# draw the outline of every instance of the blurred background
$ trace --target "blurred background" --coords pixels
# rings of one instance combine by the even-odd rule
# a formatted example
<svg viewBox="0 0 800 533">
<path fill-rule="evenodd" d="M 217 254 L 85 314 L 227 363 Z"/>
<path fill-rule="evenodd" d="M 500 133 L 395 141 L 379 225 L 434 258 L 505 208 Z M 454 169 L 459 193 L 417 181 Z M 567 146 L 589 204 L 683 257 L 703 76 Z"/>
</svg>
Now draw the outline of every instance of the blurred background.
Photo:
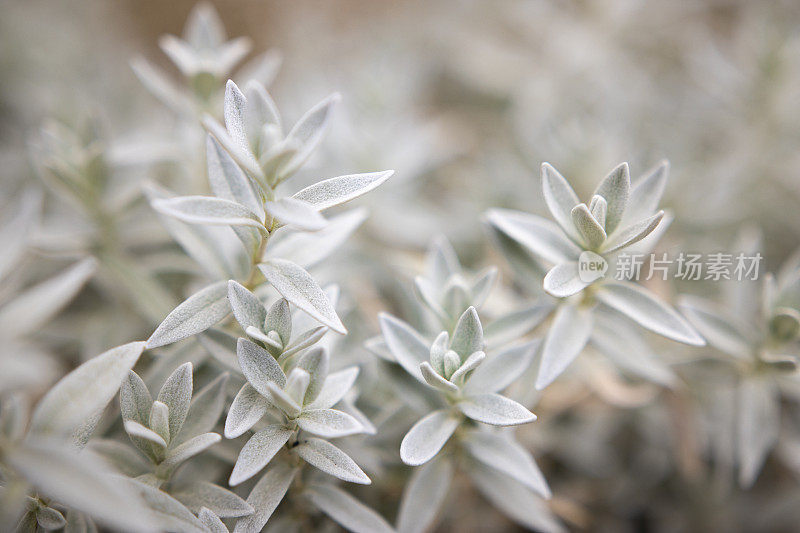
<svg viewBox="0 0 800 533">
<path fill-rule="evenodd" d="M 629 161 L 634 179 L 666 157 L 671 163 L 670 179 L 662 205 L 676 216 L 658 251 L 731 251 L 742 230 L 761 229 L 765 270 L 777 270 L 800 243 L 800 3 L 794 0 L 564 1 L 230 1 L 214 0 L 229 37 L 247 36 L 253 45 L 245 61 L 271 48 L 276 55 L 268 86 L 289 124 L 325 95 L 338 90 L 344 98 L 320 151 L 293 184 L 353 172 L 396 169 L 395 177 L 360 203 L 369 207 L 370 217 L 344 254 L 323 269 L 343 285 L 350 310 L 361 319 L 352 329 L 352 347 L 376 332 L 376 312 L 403 309 L 429 239 L 445 233 L 467 266 L 502 265 L 505 286 L 526 286 L 526 280 L 515 279 L 486 237 L 480 215 L 490 207 L 508 207 L 546 216 L 538 175 L 540 163 L 548 160 L 568 178 L 583 199 L 618 162 Z M 90 118 L 115 170 L 119 198 L 137 195 L 145 181 L 157 181 L 185 194 L 197 194 L 205 185 L 202 129 L 168 110 L 143 87 L 131 68 L 131 58 L 142 57 L 178 81 L 179 72 L 157 45 L 162 34 L 180 35 L 195 1 L 119 0 L 4 0 L 0 9 L 0 209 L 7 213 L 19 193 L 41 176 L 40 130 L 54 119 L 73 128 Z M 571 528 L 602 531 L 795 531 L 800 499 L 800 431 L 792 430 L 754 488 L 746 492 L 708 468 L 715 433 L 708 430 L 709 415 L 695 394 L 622 384 L 611 391 L 569 379 L 549 389 L 538 412 L 541 422 L 520 431 L 537 456 L 556 496 L 551 508 Z M 118 295 L 101 278 L 48 335 L 66 359 L 74 361 L 146 334 L 179 299 L 139 303 L 131 294 Z M 81 256 L 98 245 L 60 204 L 58 194 L 47 197 L 44 222 L 34 238 L 39 255 L 58 260 Z M 131 250 L 161 250 L 151 239 L 159 223 L 139 214 L 134 228 L 123 223 L 120 238 Z M 172 256 L 153 254 L 139 260 L 168 282 L 181 267 Z M 651 287 L 668 299 L 677 291 L 716 297 L 718 286 L 690 283 L 673 287 Z M 475 525 L 451 509 L 442 531 L 470 531 Z M 398 488 L 363 495 L 379 510 L 398 497 Z M 493 302 L 496 309 L 526 293 L 505 288 Z M 515 527 L 493 514 L 476 522 L 502 530 Z M 670 345 L 667 359 L 686 362 L 696 357 Z M 800 413 L 793 407 L 784 414 L 793 429 L 800 419 Z M 684 378 L 695 385 L 707 378 L 701 371 Z M 103 328 L 110 315 L 120 327 Z M 369 358 L 362 351 L 349 359 Z"/>
</svg>

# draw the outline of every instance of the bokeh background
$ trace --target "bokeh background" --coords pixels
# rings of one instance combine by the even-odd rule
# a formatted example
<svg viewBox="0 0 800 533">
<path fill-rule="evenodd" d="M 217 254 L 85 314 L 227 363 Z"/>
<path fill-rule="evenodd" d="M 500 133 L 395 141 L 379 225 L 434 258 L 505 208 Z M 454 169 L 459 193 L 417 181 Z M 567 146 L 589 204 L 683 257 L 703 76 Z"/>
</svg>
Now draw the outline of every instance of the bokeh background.
<svg viewBox="0 0 800 533">
<path fill-rule="evenodd" d="M 269 89 L 290 122 L 325 95 L 338 90 L 344 97 L 326 141 L 299 180 L 392 168 L 397 174 L 380 190 L 358 202 L 370 208 L 370 217 L 349 247 L 321 274 L 342 283 L 354 321 L 351 360 L 370 357 L 357 344 L 377 331 L 376 313 L 387 308 L 401 313 L 428 241 L 445 233 L 469 267 L 497 264 L 506 269 L 495 309 L 517 298 L 526 280 L 515 279 L 487 238 L 480 216 L 489 207 L 510 207 L 546 216 L 538 179 L 540 162 L 549 161 L 569 179 L 583 199 L 618 162 L 629 161 L 634 178 L 666 157 L 672 168 L 663 204 L 676 218 L 659 250 L 730 251 L 742 230 L 760 229 L 764 270 L 776 270 L 800 243 L 800 5 L 794 0 L 564 1 L 227 1 L 213 1 L 230 36 L 251 38 L 252 54 L 275 48 L 282 60 Z M 585 375 L 548 388 L 539 410 L 541 422 L 521 431 L 540 461 L 556 496 L 551 508 L 570 528 L 603 531 L 793 530 L 800 506 L 800 414 L 791 404 L 785 414 L 788 435 L 753 489 L 741 490 L 710 461 L 708 415 L 692 395 L 619 380 L 593 386 Z M 204 182 L 201 129 L 191 129 L 152 97 L 133 74 L 129 60 L 139 55 L 178 78 L 178 73 L 157 45 L 162 34 L 180 35 L 193 1 L 122 0 L 118 1 L 4 0 L 0 6 L 0 209 L 9 212 L 19 192 L 40 178 L 37 144 L 42 126 L 54 117 L 69 126 L 94 118 L 103 145 L 120 165 L 116 178 L 130 192 L 151 179 L 192 195 Z M 143 312 L 129 296 L 100 281 L 88 289 L 46 338 L 68 365 L 111 346 L 144 337 L 158 321 L 158 309 Z M 59 202 L 58 194 L 48 196 L 44 222 L 35 236 L 37 256 L 58 265 L 84 251 L 88 233 Z M 442 525 L 442 531 L 474 531 L 478 525 L 500 530 L 516 527 L 493 511 L 478 519 L 468 509 L 474 495 L 457 493 Z M 161 250 L 148 239 L 159 229 L 131 222 L 123 237 L 132 250 Z M 669 299 L 677 291 L 715 297 L 720 289 L 710 283 L 650 287 Z M 378 509 L 392 508 L 399 489 L 391 485 L 380 492 L 358 492 Z M 146 265 L 170 281 L 169 255 L 153 253 Z M 667 346 L 667 359 L 687 362 L 696 356 Z M 108 311 L 120 327 L 104 328 L 99 316 Z M 49 273 L 57 268 L 36 260 L 32 272 Z"/>
</svg>

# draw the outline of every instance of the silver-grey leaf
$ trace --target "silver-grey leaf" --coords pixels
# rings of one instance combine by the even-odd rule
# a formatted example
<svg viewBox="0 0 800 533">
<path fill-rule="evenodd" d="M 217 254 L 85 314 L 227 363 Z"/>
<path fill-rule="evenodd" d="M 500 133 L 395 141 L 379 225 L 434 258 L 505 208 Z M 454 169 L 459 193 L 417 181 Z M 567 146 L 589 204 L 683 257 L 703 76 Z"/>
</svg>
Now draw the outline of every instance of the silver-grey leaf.
<svg viewBox="0 0 800 533">
<path fill-rule="evenodd" d="M 610 172 L 599 185 L 594 194 L 603 197 L 606 201 L 607 205 L 605 227 L 606 233 L 611 234 L 617 227 L 622 219 L 625 212 L 630 194 L 630 173 L 628 163 L 622 163 Z"/>
<path fill-rule="evenodd" d="M 309 186 L 294 194 L 292 198 L 300 200 L 309 204 L 316 210 L 321 211 L 352 200 L 378 187 L 394 174 L 393 170 L 340 176 L 321 181 Z"/>
<path fill-rule="evenodd" d="M 219 434 L 210 432 L 199 435 L 188 440 L 169 450 L 164 461 L 160 465 L 161 467 L 168 468 L 175 466 L 201 452 L 220 441 L 221 437 Z"/>
<path fill-rule="evenodd" d="M 488 356 L 471 374 L 464 387 L 464 392 L 468 394 L 479 393 L 497 392 L 504 389 L 520 376 L 530 366 L 535 352 L 541 342 L 537 340 L 507 348 L 492 356 Z"/>
<path fill-rule="evenodd" d="M 486 465 L 516 480 L 545 498 L 551 498 L 551 491 L 544 477 L 530 453 L 508 435 L 495 432 L 473 430 L 463 441 L 465 447 L 472 457 Z"/>
<path fill-rule="evenodd" d="M 597 296 L 600 301 L 622 313 L 642 326 L 668 338 L 691 345 L 698 346 L 704 345 L 705 341 L 695 329 L 675 310 L 638 285 L 628 282 L 609 282 L 603 284 L 601 290 L 597 291 Z"/>
<path fill-rule="evenodd" d="M 179 433 L 188 412 L 192 397 L 193 387 L 192 364 L 189 362 L 183 364 L 179 367 L 169 376 L 159 392 L 157 400 L 166 404 L 169 410 L 169 435 L 175 436 Z"/>
<path fill-rule="evenodd" d="M 537 417 L 522 405 L 510 399 L 495 393 L 469 395 L 465 400 L 458 403 L 458 408 L 468 417 L 474 420 L 488 424 L 499 426 L 507 426 L 523 424 L 534 421 Z"/>
<path fill-rule="evenodd" d="M 584 348 L 589 339 L 593 324 L 592 309 L 580 306 L 567 304 L 560 307 L 557 311 L 543 344 L 541 355 L 541 360 L 535 384 L 536 390 L 541 390 L 552 382 L 562 373 Z"/>
<path fill-rule="evenodd" d="M 401 442 L 400 455 L 404 463 L 414 466 L 424 464 L 433 458 L 442 448 L 452 435 L 461 422 L 460 417 L 447 410 L 443 409 L 429 414 L 420 420 L 410 429 Z"/>
<path fill-rule="evenodd" d="M 273 382 L 282 388 L 286 382 L 286 377 L 274 357 L 265 350 L 254 343 L 244 338 L 239 338 L 237 345 L 237 354 L 241 368 L 248 381 L 262 396 L 269 397 L 270 393 L 268 383 Z"/>
<path fill-rule="evenodd" d="M 226 438 L 231 439 L 235 438 L 243 434 L 259 421 L 264 415 L 270 407 L 269 401 L 254 388 L 249 383 L 245 383 L 234 399 L 230 407 L 225 424 L 224 434 Z"/>
<path fill-rule="evenodd" d="M 172 491 L 172 495 L 193 512 L 197 512 L 203 507 L 210 509 L 219 517 L 240 517 L 252 514 L 254 510 L 245 500 L 227 489 L 206 481 L 198 481 L 184 484 L 177 489 Z"/>
<path fill-rule="evenodd" d="M 462 360 L 471 354 L 484 348 L 483 329 L 475 307 L 469 307 L 460 317 L 455 327 L 450 344 L 450 348 L 461 356 Z"/>
<path fill-rule="evenodd" d="M 576 259 L 580 253 L 580 248 L 573 242 L 564 236 L 557 225 L 548 220 L 538 216 L 518 211 L 503 209 L 491 209 L 486 214 L 487 221 L 504 234 L 543 259 L 552 263 L 559 263 Z"/>
<path fill-rule="evenodd" d="M 321 323 L 342 334 L 347 333 L 333 306 L 317 283 L 303 268 L 289 261 L 281 259 L 269 259 L 258 265 L 268 282 L 287 300 Z"/>
<path fill-rule="evenodd" d="M 541 176 L 543 191 L 545 202 L 553 217 L 565 233 L 572 239 L 576 241 L 580 240 L 572 222 L 571 212 L 574 206 L 578 204 L 579 200 L 573 189 L 564 177 L 553 167 L 548 163 L 543 163 L 541 167 Z"/>
<path fill-rule="evenodd" d="M 270 425 L 254 434 L 243 447 L 240 452 L 229 480 L 230 486 L 235 486 L 251 478 L 264 468 L 295 432 L 280 425 Z"/>
<path fill-rule="evenodd" d="M 262 330 L 264 326 L 267 314 L 265 307 L 255 295 L 235 280 L 228 280 L 228 298 L 232 312 L 242 328 L 245 329 L 250 326 Z"/>
<path fill-rule="evenodd" d="M 309 464 L 333 476 L 346 481 L 361 484 L 370 484 L 371 480 L 347 454 L 332 444 L 324 440 L 316 438 L 308 438 L 292 450 Z"/>
<path fill-rule="evenodd" d="M 267 213 L 282 224 L 299 230 L 310 231 L 317 231 L 324 228 L 327 224 L 327 220 L 311 204 L 293 197 L 287 197 L 272 201 L 265 202 L 265 209 Z"/>
<path fill-rule="evenodd" d="M 76 430 L 101 412 L 116 394 L 124 380 L 144 349 L 145 342 L 133 342 L 110 350 L 84 363 L 68 374 L 52 387 L 38 404 L 32 416 L 31 426 L 29 431 L 31 435 L 71 436 Z"/>
<path fill-rule="evenodd" d="M 451 484 L 454 473 L 454 467 L 450 457 L 439 457 L 416 469 L 411 476 L 404 489 L 397 518 L 397 532 L 402 533 L 423 533 L 432 529 L 435 524 L 436 517 L 444 503 Z"/>
<path fill-rule="evenodd" d="M 167 315 L 147 341 L 147 348 L 151 349 L 173 343 L 204 331 L 211 327 L 228 315 L 230 308 L 227 297 L 227 281 L 219 281 L 202 289 L 188 298 Z"/>
<path fill-rule="evenodd" d="M 393 533 L 393 529 L 383 517 L 354 497 L 340 488 L 329 484 L 315 484 L 310 486 L 304 491 L 304 495 L 314 505 L 327 515 L 350 531 L 357 533 Z"/>
<path fill-rule="evenodd" d="M 270 468 L 260 479 L 251 491 L 246 502 L 255 509 L 254 513 L 237 521 L 234 533 L 257 533 L 261 531 L 285 495 L 298 470 L 282 463 L 278 463 Z"/>
<path fill-rule="evenodd" d="M 300 414 L 296 420 L 299 427 L 306 432 L 325 438 L 336 438 L 359 433 L 363 431 L 361 424 L 352 416 L 339 410 L 329 409 L 315 409 L 311 410 L 305 410 Z"/>
<path fill-rule="evenodd" d="M 380 327 L 387 345 L 399 364 L 410 374 L 420 381 L 424 382 L 418 366 L 429 359 L 429 344 L 408 324 L 388 314 L 379 314 Z"/>
<path fill-rule="evenodd" d="M 351 367 L 329 374 L 325 380 L 323 385 L 317 397 L 311 403 L 306 406 L 309 409 L 327 409 L 332 407 L 342 399 L 352 387 L 359 373 L 359 367 Z"/>
<path fill-rule="evenodd" d="M 264 232 L 264 221 L 261 217 L 246 206 L 233 201 L 215 197 L 197 196 L 183 196 L 169 199 L 159 199 L 152 201 L 152 205 L 155 210 L 188 223 L 198 224 L 254 227 Z"/>
</svg>

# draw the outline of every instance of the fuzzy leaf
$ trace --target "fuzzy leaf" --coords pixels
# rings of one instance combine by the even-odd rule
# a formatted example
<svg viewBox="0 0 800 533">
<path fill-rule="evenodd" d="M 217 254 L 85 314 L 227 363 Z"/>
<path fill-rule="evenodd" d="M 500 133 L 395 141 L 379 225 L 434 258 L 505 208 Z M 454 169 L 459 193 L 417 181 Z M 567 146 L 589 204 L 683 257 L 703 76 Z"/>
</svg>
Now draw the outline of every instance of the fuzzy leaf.
<svg viewBox="0 0 800 533">
<path fill-rule="evenodd" d="M 586 308 L 574 305 L 562 305 L 557 311 L 543 344 L 540 364 L 535 386 L 537 390 L 541 390 L 548 385 L 560 375 L 583 349 L 588 341 L 591 333 L 593 324 L 592 311 Z"/>
<path fill-rule="evenodd" d="M 192 511 L 197 512 L 203 507 L 208 508 L 220 517 L 240 517 L 252 514 L 254 510 L 246 501 L 227 489 L 206 481 L 199 481 L 182 485 L 171 494 Z"/>
<path fill-rule="evenodd" d="M 630 173 L 628 163 L 622 163 L 610 172 L 599 185 L 594 194 L 603 197 L 606 201 L 607 205 L 605 227 L 606 233 L 611 234 L 616 229 L 622 219 L 627 206 L 630 193 Z"/>
<path fill-rule="evenodd" d="M 324 440 L 315 438 L 309 438 L 294 448 L 294 452 L 311 465 L 333 476 L 345 481 L 362 484 L 370 484 L 371 480 L 348 455 L 332 444 Z"/>
<path fill-rule="evenodd" d="M 170 450 L 167 454 L 166 459 L 162 462 L 160 466 L 169 468 L 175 466 L 188 459 L 202 452 L 207 448 L 220 441 L 221 437 L 219 434 L 210 432 L 196 436 L 177 446 Z"/>
<path fill-rule="evenodd" d="M 267 385 L 270 392 L 269 396 L 271 403 L 278 407 L 290 418 L 295 418 L 301 413 L 302 409 L 293 396 L 286 391 L 280 388 L 274 383 L 270 382 Z M 294 383 L 290 383 L 291 375 L 287 379 L 287 385 L 291 384 L 295 387 L 301 387 L 307 384 L 307 378 L 308 374 L 301 370 L 302 374 L 295 373 Z"/>
<path fill-rule="evenodd" d="M 247 503 L 256 510 L 253 514 L 237 521 L 234 533 L 257 533 L 261 531 L 283 498 L 297 473 L 297 469 L 284 464 L 280 463 L 270 468 L 260 479 L 251 491 L 247 499 Z"/>
<path fill-rule="evenodd" d="M 250 326 L 254 327 L 260 330 L 264 327 L 267 312 L 264 306 L 254 294 L 243 286 L 234 280 L 229 280 L 227 294 L 231 309 L 236 319 L 244 330 Z"/>
<path fill-rule="evenodd" d="M 235 486 L 254 476 L 268 464 L 275 455 L 286 443 L 294 432 L 280 425 L 270 425 L 254 434 L 243 447 L 240 452 L 229 481 L 230 486 Z"/>
<path fill-rule="evenodd" d="M 474 420 L 488 424 L 500 426 L 518 425 L 534 421 L 536 416 L 519 403 L 498 394 L 491 393 L 470 396 L 458 404 L 459 409 L 468 417 Z"/>
<path fill-rule="evenodd" d="M 543 475 L 529 452 L 514 440 L 505 435 L 493 432 L 475 430 L 463 441 L 467 450 L 475 459 L 492 468 L 516 480 L 545 498 L 551 498 L 551 492 Z"/>
<path fill-rule="evenodd" d="M 570 185 L 567 181 L 557 170 L 547 163 L 543 163 L 541 167 L 541 177 L 545 202 L 553 217 L 565 233 L 576 242 L 580 240 L 572 222 L 571 212 L 573 208 L 579 203 L 579 199 Z"/>
<path fill-rule="evenodd" d="M 352 200 L 378 187 L 394 174 L 394 170 L 387 171 L 339 176 L 318 182 L 294 194 L 292 198 L 299 200 L 311 205 L 316 210 L 321 211 Z"/>
<path fill-rule="evenodd" d="M 359 367 L 351 367 L 329 374 L 325 380 L 323 385 L 317 397 L 311 403 L 307 405 L 307 409 L 329 409 L 339 402 L 347 393 L 352 388 L 359 373 Z"/>
<path fill-rule="evenodd" d="M 397 529 L 399 533 L 422 533 L 433 529 L 436 517 L 444 503 L 451 484 L 454 473 L 453 463 L 450 458 L 442 457 L 431 461 L 419 468 L 415 469 L 404 489 L 397 520 Z"/>
<path fill-rule="evenodd" d="M 544 533 L 561 533 L 566 531 L 551 513 L 543 500 L 523 485 L 513 479 L 499 473 L 495 470 L 476 463 L 469 471 L 475 486 L 490 502 L 501 510 L 514 521 L 528 529 Z"/>
<path fill-rule="evenodd" d="M 231 439 L 235 438 L 243 434 L 259 421 L 264 415 L 270 407 L 270 402 L 249 383 L 246 383 L 237 394 L 232 403 L 226 419 L 224 433 L 226 438 Z"/>
<path fill-rule="evenodd" d="M 753 352 L 753 342 L 743 334 L 751 332 L 745 324 L 739 324 L 737 320 L 725 316 L 712 305 L 698 298 L 683 296 L 679 303 L 679 308 L 691 323 L 708 342 L 713 347 L 727 354 L 744 359 L 749 358 Z"/>
<path fill-rule="evenodd" d="M 265 350 L 249 340 L 239 337 L 237 345 L 237 354 L 242 371 L 250 384 L 262 395 L 266 397 L 270 396 L 268 384 L 273 382 L 280 387 L 284 386 L 286 382 L 286 377 L 275 359 Z"/>
<path fill-rule="evenodd" d="M 612 236 L 602 248 L 604 253 L 610 253 L 632 245 L 644 239 L 654 231 L 664 217 L 664 211 L 660 211 L 645 219 L 637 222 L 621 230 L 616 234 Z"/>
<path fill-rule="evenodd" d="M 116 394 L 122 383 L 146 346 L 141 342 L 134 342 L 110 350 L 84 363 L 68 374 L 52 387 L 38 404 L 33 414 L 29 434 L 34 435 L 49 435 L 72 436 L 76 430 L 92 420 L 96 421 L 102 411 Z"/>
<path fill-rule="evenodd" d="M 158 400 L 152 403 L 149 419 L 149 428 L 161 437 L 165 442 L 168 445 L 170 441 L 169 420 L 169 409 L 167 405 Z"/>
<path fill-rule="evenodd" d="M 557 225 L 541 217 L 522 212 L 503 209 L 492 209 L 487 212 L 486 217 L 489 223 L 507 236 L 543 259 L 552 263 L 559 263 L 576 259 L 580 253 L 580 249 L 575 243 L 564 237 Z"/>
<path fill-rule="evenodd" d="M 230 308 L 227 297 L 227 281 L 221 281 L 212 284 L 202 289 L 188 298 L 167 315 L 147 341 L 147 348 L 150 349 L 170 344 L 204 331 L 216 324 L 230 312 Z"/>
<path fill-rule="evenodd" d="M 214 514 L 210 509 L 203 507 L 198 514 L 198 519 L 202 522 L 209 532 L 214 533 L 229 533 L 227 528 L 217 515 Z"/>
<path fill-rule="evenodd" d="M 275 241 L 274 245 L 271 241 L 266 253 L 265 258 L 285 258 L 307 269 L 321 262 L 343 244 L 346 240 L 366 219 L 366 209 L 358 208 L 328 219 L 328 223 L 324 228 L 314 232 L 298 232 L 284 235 L 282 239 Z"/>
<path fill-rule="evenodd" d="M 481 323 L 477 313 L 474 307 L 469 307 L 461 316 L 456 324 L 450 344 L 450 349 L 459 354 L 463 359 L 471 354 L 484 348 L 483 331 Z"/>
<path fill-rule="evenodd" d="M 119 477 L 113 475 L 104 462 L 88 451 L 78 452 L 60 440 L 30 440 L 23 445 L 10 447 L 4 452 L 4 462 L 27 480 L 39 493 L 73 509 L 87 513 L 111 529 L 130 531 L 151 531 L 157 528 L 151 519 L 140 498 L 119 481 Z"/>
<path fill-rule="evenodd" d="M 264 208 L 254 189 L 251 181 L 229 155 L 212 136 L 208 134 L 206 143 L 208 175 L 211 189 L 216 197 L 235 202 L 244 206 L 257 216 L 259 220 L 264 220 Z"/>
<path fill-rule="evenodd" d="M 549 315 L 553 309 L 553 305 L 548 302 L 537 302 L 525 308 L 503 315 L 487 324 L 484 328 L 484 335 L 487 345 L 491 347 L 495 347 L 517 339 L 523 336 L 532 330 L 537 326 Z"/>
<path fill-rule="evenodd" d="M 302 400 L 302 405 L 308 404 L 314 401 L 319 394 L 324 384 L 328 374 L 329 364 L 329 356 L 327 350 L 320 348 L 316 348 L 303 355 L 300 359 L 296 368 L 300 368 L 306 370 L 310 376 L 310 380 L 304 396 Z"/>
<path fill-rule="evenodd" d="M 590 249 L 596 249 L 605 241 L 607 236 L 604 229 L 591 213 L 586 205 L 582 203 L 573 208 L 571 212 L 572 221 L 578 232 L 582 238 L 582 242 Z"/>
<path fill-rule="evenodd" d="M 197 196 L 184 196 L 168 199 L 159 199 L 152 201 L 153 208 L 160 212 L 188 223 L 197 224 L 255 227 L 264 230 L 263 218 L 244 205 L 233 201 L 215 197 Z"/>
<path fill-rule="evenodd" d="M 167 443 L 163 436 L 151 429 L 139 423 L 132 420 L 126 420 L 124 424 L 125 431 L 132 437 L 143 439 L 152 443 L 163 449 L 167 449 Z"/>
<path fill-rule="evenodd" d="M 54 316 L 75 297 L 87 281 L 92 277 L 97 267 L 97 261 L 91 257 L 81 261 L 59 274 L 27 289 L 0 308 L 0 334 L 5 338 L 21 337 L 40 329 Z"/>
<path fill-rule="evenodd" d="M 345 491 L 333 485 L 325 484 L 316 484 L 311 486 L 304 492 L 304 496 L 314 505 L 327 515 L 350 531 L 357 533 L 393 533 L 393 529 L 382 516 Z"/>
<path fill-rule="evenodd" d="M 347 332 L 336 313 L 335 309 L 320 287 L 303 268 L 289 261 L 278 259 L 270 259 L 258 265 L 267 280 L 283 297 L 321 323 L 342 334 Z"/>
<path fill-rule="evenodd" d="M 436 372 L 429 362 L 423 362 L 420 366 L 420 370 L 423 377 L 427 384 L 433 388 L 445 393 L 455 393 L 459 390 L 457 386 L 446 379 Z"/>
<path fill-rule="evenodd" d="M 633 184 L 630 194 L 628 205 L 624 214 L 623 221 L 636 221 L 649 217 L 656 211 L 666 185 L 669 168 L 669 163 L 664 160 Z"/>
<path fill-rule="evenodd" d="M 339 94 L 333 94 L 316 105 L 303 115 L 289 132 L 286 138 L 288 142 L 296 143 L 301 147 L 296 155 L 284 169 L 282 173 L 286 177 L 292 174 L 305 162 L 322 139 L 328 126 L 332 108 L 341 98 Z"/>
<path fill-rule="evenodd" d="M 327 225 L 327 221 L 311 204 L 293 197 L 288 197 L 273 201 L 266 202 L 265 207 L 267 213 L 276 219 L 282 224 L 287 225 L 300 230 L 311 231 L 316 231 L 322 229 Z"/>
<path fill-rule="evenodd" d="M 173 443 L 181 443 L 194 436 L 211 431 L 219 419 L 225 406 L 226 394 L 226 387 L 229 375 L 225 373 L 220 375 L 194 395 L 184 422 L 177 438 L 173 438 Z"/>
<path fill-rule="evenodd" d="M 649 292 L 635 284 L 627 282 L 610 282 L 602 285 L 602 290 L 597 291 L 597 297 L 604 303 L 622 313 L 632 320 L 644 327 L 668 338 L 691 345 L 700 346 L 705 344 L 704 340 L 685 319 L 669 306 L 662 302 Z"/>
<path fill-rule="evenodd" d="M 158 530 L 169 531 L 178 531 L 190 533 L 205 532 L 205 527 L 202 522 L 193 515 L 181 502 L 155 487 L 136 480 L 126 480 L 127 485 L 137 492 L 154 514 L 159 525 Z"/>
<path fill-rule="evenodd" d="M 433 458 L 444 446 L 460 423 L 461 419 L 445 409 L 432 412 L 420 420 L 410 429 L 401 442 L 400 455 L 404 463 L 414 466 L 424 464 Z"/>
<path fill-rule="evenodd" d="M 520 376 L 530 365 L 534 354 L 540 343 L 537 339 L 536 341 L 526 343 L 508 348 L 484 360 L 479 367 L 474 370 L 466 383 L 464 390 L 467 394 L 497 392 L 504 389 Z"/>
<path fill-rule="evenodd" d="M 363 429 L 360 423 L 352 416 L 344 412 L 332 409 L 318 409 L 314 410 L 305 410 L 296 419 L 299 427 L 306 432 L 326 438 L 335 438 L 350 435 L 361 432 Z"/>
<path fill-rule="evenodd" d="M 387 345 L 399 364 L 410 374 L 421 382 L 425 382 L 419 370 L 419 364 L 428 360 L 429 354 L 429 345 L 410 325 L 388 314 L 382 313 L 379 316 L 381 330 Z"/>
<path fill-rule="evenodd" d="M 169 434 L 174 437 L 179 433 L 188 412 L 192 397 L 193 387 L 192 364 L 188 361 L 176 369 L 167 379 L 160 391 L 157 400 L 163 402 L 169 409 Z"/>
<path fill-rule="evenodd" d="M 591 281 L 584 281 L 579 274 L 579 264 L 572 260 L 571 262 L 559 264 L 555 266 L 548 272 L 543 281 L 543 287 L 546 292 L 551 295 L 558 298 L 565 298 L 576 294 L 592 283 Z"/>
</svg>

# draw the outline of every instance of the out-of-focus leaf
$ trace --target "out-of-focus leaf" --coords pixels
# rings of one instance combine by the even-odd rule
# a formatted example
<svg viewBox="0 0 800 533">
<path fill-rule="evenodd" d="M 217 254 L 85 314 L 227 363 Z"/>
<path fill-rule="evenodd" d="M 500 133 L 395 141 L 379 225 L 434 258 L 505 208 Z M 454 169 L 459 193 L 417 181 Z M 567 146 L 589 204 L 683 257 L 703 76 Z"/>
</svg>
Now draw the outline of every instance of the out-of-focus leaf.
<svg viewBox="0 0 800 533">
<path fill-rule="evenodd" d="M 313 504 L 327 515 L 350 531 L 357 533 L 390 533 L 394 531 L 387 521 L 375 511 L 365 505 L 357 499 L 343 490 L 335 486 L 326 484 L 315 484 L 307 488 L 304 494 Z"/>
<path fill-rule="evenodd" d="M 247 499 L 247 503 L 256 510 L 253 514 L 238 520 L 233 533 L 256 533 L 260 532 L 283 498 L 298 470 L 281 463 L 270 468 L 260 479 L 251 491 Z"/>
<path fill-rule="evenodd" d="M 440 457 L 416 469 L 407 483 L 404 489 L 397 520 L 397 529 L 399 533 L 423 533 L 432 529 L 435 524 L 436 517 L 445 501 L 454 473 L 454 468 L 450 458 Z"/>
<path fill-rule="evenodd" d="M 56 383 L 38 404 L 32 416 L 30 435 L 43 436 L 72 436 L 75 431 L 92 419 L 96 422 L 97 417 L 116 394 L 124 380 L 144 349 L 146 343 L 134 342 L 110 350 L 84 363 Z"/>
</svg>

